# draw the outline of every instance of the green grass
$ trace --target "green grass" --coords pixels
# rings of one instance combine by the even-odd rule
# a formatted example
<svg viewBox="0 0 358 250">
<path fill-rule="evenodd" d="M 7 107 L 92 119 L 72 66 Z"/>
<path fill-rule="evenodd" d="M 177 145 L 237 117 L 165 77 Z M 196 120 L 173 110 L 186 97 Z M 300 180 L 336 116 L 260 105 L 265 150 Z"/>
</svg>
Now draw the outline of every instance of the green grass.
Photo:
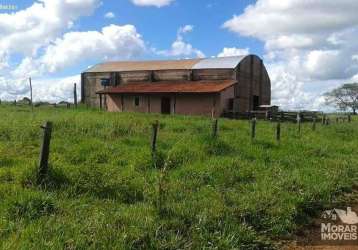
<svg viewBox="0 0 358 250">
<path fill-rule="evenodd" d="M 249 121 L 219 120 L 219 137 L 215 140 L 211 138 L 211 120 L 206 118 L 122 113 L 108 113 L 85 109 L 71 110 L 56 108 L 36 108 L 33 115 L 28 107 L 0 106 L 0 249 L 239 249 L 275 248 L 279 239 L 289 237 L 312 216 L 317 212 L 317 206 L 311 204 L 325 204 L 336 199 L 343 193 L 351 191 L 358 179 L 358 138 L 357 121 L 326 126 L 317 125 L 317 131 L 312 132 L 310 123 L 303 124 L 301 136 L 297 134 L 297 125 L 288 123 L 282 124 L 282 139 L 280 145 L 275 140 L 275 123 L 259 121 L 257 125 L 257 139 L 251 143 Z M 47 119 L 54 123 L 53 135 L 51 143 L 50 170 L 48 177 L 41 185 L 37 185 L 37 167 L 42 133 L 40 126 Z M 157 159 L 153 162 L 150 149 L 151 125 L 156 119 L 160 120 Z"/>
</svg>

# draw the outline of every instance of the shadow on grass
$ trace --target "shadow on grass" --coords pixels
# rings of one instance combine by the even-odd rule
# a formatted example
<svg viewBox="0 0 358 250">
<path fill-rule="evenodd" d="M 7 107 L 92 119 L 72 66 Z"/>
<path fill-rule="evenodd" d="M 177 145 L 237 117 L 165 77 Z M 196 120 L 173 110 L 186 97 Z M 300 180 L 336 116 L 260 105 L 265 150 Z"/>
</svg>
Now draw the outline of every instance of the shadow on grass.
<svg viewBox="0 0 358 250">
<path fill-rule="evenodd" d="M 111 199 L 120 201 L 124 203 L 131 204 L 145 200 L 144 199 L 143 188 L 141 183 L 136 183 L 136 179 L 132 179 L 124 177 L 117 178 L 113 178 L 113 176 L 105 171 L 96 166 L 92 166 L 84 168 L 79 168 L 73 169 L 72 175 L 67 176 L 62 169 L 50 167 L 47 176 L 41 180 L 38 179 L 38 173 L 36 168 L 32 168 L 26 171 L 21 178 L 20 182 L 23 187 L 29 188 L 33 188 L 33 187 L 48 191 L 54 191 L 64 189 L 68 192 L 69 196 L 77 197 L 83 195 L 88 195 L 100 199 Z"/>
<path fill-rule="evenodd" d="M 231 145 L 219 138 L 205 137 L 204 140 L 204 152 L 209 155 L 224 156 L 230 155 L 231 154 L 235 152 L 235 151 L 232 145 Z"/>
<path fill-rule="evenodd" d="M 280 147 L 280 145 L 276 143 L 269 141 L 258 140 L 254 140 L 253 143 L 254 145 L 258 145 L 259 146 L 263 149 L 265 150 L 270 149 L 276 149 Z"/>
<path fill-rule="evenodd" d="M 70 181 L 67 177 L 62 169 L 56 168 L 55 168 L 50 165 L 49 168 L 48 173 L 44 178 L 40 179 L 38 174 L 38 170 L 37 166 L 35 166 L 26 170 L 21 177 L 20 182 L 23 187 L 40 187 L 40 188 L 45 190 L 52 191 L 63 188 L 69 185 L 70 185 Z"/>
<path fill-rule="evenodd" d="M 132 178 L 128 176 L 116 175 L 115 173 L 111 173 L 97 166 L 91 166 L 88 168 L 81 169 L 75 172 L 71 178 L 71 184 L 69 187 L 69 192 L 71 196 L 86 195 L 92 196 L 101 199 L 111 199 L 120 201 L 127 204 L 133 204 L 144 200 L 144 189 L 142 184 L 139 178 Z"/>
<path fill-rule="evenodd" d="M 29 192 L 31 193 L 24 193 L 19 196 L 11 198 L 6 205 L 7 207 L 7 216 L 10 220 L 15 221 L 22 219 L 30 221 L 35 220 L 43 216 L 48 216 L 55 213 L 58 210 L 52 197 L 43 194 L 35 193 Z"/>
</svg>

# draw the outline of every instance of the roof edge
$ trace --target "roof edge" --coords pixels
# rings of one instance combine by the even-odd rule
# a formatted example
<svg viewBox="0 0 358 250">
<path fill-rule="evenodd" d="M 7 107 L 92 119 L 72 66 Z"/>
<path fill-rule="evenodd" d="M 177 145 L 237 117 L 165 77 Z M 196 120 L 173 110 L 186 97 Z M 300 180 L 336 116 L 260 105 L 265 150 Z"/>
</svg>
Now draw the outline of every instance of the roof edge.
<svg viewBox="0 0 358 250">
<path fill-rule="evenodd" d="M 152 71 L 175 70 L 181 70 L 210 69 L 233 69 L 237 67 L 245 58 L 253 56 L 262 60 L 258 55 L 252 54 L 247 55 L 223 57 L 205 58 L 179 59 L 177 60 L 146 60 L 112 61 L 104 62 L 96 64 L 81 72 L 82 73 L 102 73 L 119 72 L 142 71 Z M 154 68 L 153 64 L 155 65 L 157 62 L 158 66 Z M 168 64 L 166 69 L 166 63 Z M 96 72 L 96 67 L 98 69 Z"/>
<path fill-rule="evenodd" d="M 96 92 L 96 94 L 143 94 L 178 93 L 193 93 L 197 94 L 212 93 L 219 93 L 231 87 L 237 83 L 237 80 L 223 80 L 219 81 L 184 81 L 175 83 L 161 82 L 134 82 L 129 84 L 121 85 L 114 87 L 107 88 Z"/>
</svg>

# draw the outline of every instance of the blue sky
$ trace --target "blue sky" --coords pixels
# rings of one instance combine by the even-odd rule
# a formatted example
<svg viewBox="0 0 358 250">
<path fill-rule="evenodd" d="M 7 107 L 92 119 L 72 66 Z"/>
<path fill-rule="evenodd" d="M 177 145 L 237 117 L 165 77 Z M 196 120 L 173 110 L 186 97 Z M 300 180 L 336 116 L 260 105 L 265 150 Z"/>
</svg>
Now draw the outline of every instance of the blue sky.
<svg viewBox="0 0 358 250">
<path fill-rule="evenodd" d="M 148 46 L 161 50 L 167 49 L 176 38 L 178 28 L 187 25 L 193 25 L 195 32 L 186 35 L 186 41 L 202 51 L 208 57 L 215 56 L 219 54 L 224 47 L 232 47 L 249 48 L 251 53 L 257 54 L 261 56 L 263 53 L 263 43 L 254 38 L 247 37 L 243 37 L 238 34 L 230 32 L 222 27 L 223 23 L 234 15 L 243 12 L 246 6 L 255 1 L 239 1 L 231 0 L 211 1 L 197 0 L 199 1 L 185 0 L 176 2 L 171 5 L 160 8 L 154 7 L 139 7 L 127 0 L 105 0 L 96 10 L 93 15 L 79 19 L 73 30 L 80 31 L 99 30 L 104 26 L 112 24 L 120 25 L 131 24 L 135 26 Z M 55 73 L 52 75 L 62 77 L 70 74 L 75 74 L 84 70 L 88 66 L 99 62 L 102 60 L 90 60 Z M 135 56 L 130 60 L 155 59 L 166 59 L 169 57 L 150 53 L 145 53 L 141 55 Z M 116 16 L 113 18 L 105 18 L 105 13 L 111 12 Z M 24 7 L 32 5 L 33 1 L 22 1 Z M 187 56 L 168 56 L 173 59 L 188 57 Z"/>
<path fill-rule="evenodd" d="M 81 0 L 2 0 L 0 6 L 15 5 L 17 10 L 0 10 L 0 99 L 22 98 L 28 94 L 27 80 L 30 76 L 34 79 L 35 98 L 56 101 L 70 98 L 73 81 L 79 82 L 79 73 L 94 64 L 108 60 L 176 59 L 185 58 L 241 55 L 251 53 L 262 57 L 271 77 L 273 98 L 272 102 L 288 109 L 325 109 L 323 93 L 345 82 L 358 81 L 358 46 L 355 41 L 358 34 L 358 18 L 356 11 L 358 4 L 356 0 L 337 1 L 333 0 L 288 0 L 284 1 L 262 0 L 252 1 L 244 0 Z"/>
<path fill-rule="evenodd" d="M 163 50 L 168 48 L 176 37 L 178 28 L 189 24 L 194 26 L 195 32 L 186 35 L 186 41 L 196 47 L 203 51 L 206 56 L 216 56 L 225 47 L 236 47 L 249 48 L 252 53 L 262 55 L 263 49 L 263 43 L 254 38 L 242 37 L 240 35 L 230 32 L 222 27 L 223 23 L 235 14 L 240 14 L 251 1 L 223 0 L 219 1 L 189 0 L 180 1 L 168 6 L 160 8 L 152 7 L 139 7 L 127 0 L 106 0 L 101 7 L 100 6 L 93 16 L 83 18 L 78 24 L 78 30 L 97 30 L 106 25 L 113 24 L 123 25 L 128 23 L 136 26 L 138 32 L 142 35 L 148 46 Z M 164 56 L 146 53 L 133 59 L 168 59 Z M 104 15 L 109 12 L 115 13 L 115 17 L 111 19 L 104 18 Z M 172 58 L 180 58 L 180 56 L 175 56 Z"/>
</svg>

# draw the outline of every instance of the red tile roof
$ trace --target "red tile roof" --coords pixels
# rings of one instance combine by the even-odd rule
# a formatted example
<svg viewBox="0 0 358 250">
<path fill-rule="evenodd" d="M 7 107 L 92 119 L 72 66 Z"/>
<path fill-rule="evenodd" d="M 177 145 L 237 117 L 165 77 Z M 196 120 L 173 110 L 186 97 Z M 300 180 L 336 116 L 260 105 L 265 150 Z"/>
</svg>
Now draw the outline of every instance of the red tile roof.
<svg viewBox="0 0 358 250">
<path fill-rule="evenodd" d="M 218 80 L 216 81 L 185 81 L 175 82 L 171 81 L 151 82 L 143 82 L 131 83 L 122 85 L 115 87 L 111 87 L 97 92 L 97 94 L 117 94 L 146 93 L 148 94 L 153 93 L 216 93 L 220 92 L 233 85 L 238 81 L 234 80 Z"/>
</svg>

